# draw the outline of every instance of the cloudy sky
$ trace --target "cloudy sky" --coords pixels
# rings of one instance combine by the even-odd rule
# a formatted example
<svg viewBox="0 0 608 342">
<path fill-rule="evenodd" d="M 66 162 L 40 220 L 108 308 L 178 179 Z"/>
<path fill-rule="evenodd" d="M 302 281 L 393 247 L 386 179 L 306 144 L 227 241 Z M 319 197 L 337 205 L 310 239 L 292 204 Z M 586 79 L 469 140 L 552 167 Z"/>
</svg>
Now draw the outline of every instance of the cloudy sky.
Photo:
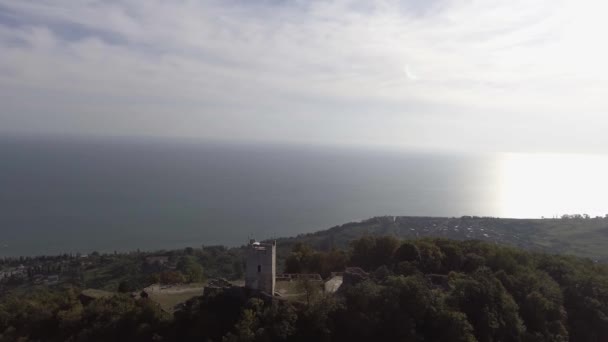
<svg viewBox="0 0 608 342">
<path fill-rule="evenodd" d="M 608 152 L 608 57 L 606 7 L 603 1 L 579 0 L 531 0 L 291 1 L 279 1 L 39 0 L 0 0 L 0 132 L 7 134 L 63 134 L 125 136 L 197 137 L 209 139 L 360 145 L 383 145 L 415 148 L 472 149 L 495 151 Z"/>
</svg>

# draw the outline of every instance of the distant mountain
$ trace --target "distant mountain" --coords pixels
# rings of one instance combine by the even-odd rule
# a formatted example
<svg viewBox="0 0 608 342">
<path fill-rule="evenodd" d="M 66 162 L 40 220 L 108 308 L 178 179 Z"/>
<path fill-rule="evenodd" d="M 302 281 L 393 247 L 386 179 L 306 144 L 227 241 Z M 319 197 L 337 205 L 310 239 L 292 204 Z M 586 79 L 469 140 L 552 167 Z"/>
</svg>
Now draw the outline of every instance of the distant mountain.
<svg viewBox="0 0 608 342">
<path fill-rule="evenodd" d="M 517 219 L 463 216 L 459 218 L 436 217 L 383 216 L 371 218 L 360 222 L 352 222 L 314 233 L 299 235 L 295 237 L 279 239 L 280 255 L 287 253 L 295 243 L 302 242 L 321 250 L 346 247 L 350 241 L 365 235 L 392 235 L 400 238 L 413 239 L 427 237 L 441 237 L 458 240 L 473 239 L 515 246 L 521 248 L 559 254 L 570 254 L 602 261 L 608 261 L 608 219 L 604 218 L 531 219 Z"/>
</svg>

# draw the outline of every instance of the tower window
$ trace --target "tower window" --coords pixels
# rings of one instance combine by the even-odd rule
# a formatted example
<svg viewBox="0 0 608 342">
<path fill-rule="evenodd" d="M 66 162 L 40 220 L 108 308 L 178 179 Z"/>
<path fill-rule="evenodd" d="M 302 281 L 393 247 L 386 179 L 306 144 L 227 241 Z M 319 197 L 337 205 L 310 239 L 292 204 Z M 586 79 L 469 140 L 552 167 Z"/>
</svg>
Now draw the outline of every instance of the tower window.
<svg viewBox="0 0 608 342">
<path fill-rule="evenodd" d="M 259 274 L 261 271 L 261 265 L 258 265 L 258 266 L 257 270 Z"/>
</svg>

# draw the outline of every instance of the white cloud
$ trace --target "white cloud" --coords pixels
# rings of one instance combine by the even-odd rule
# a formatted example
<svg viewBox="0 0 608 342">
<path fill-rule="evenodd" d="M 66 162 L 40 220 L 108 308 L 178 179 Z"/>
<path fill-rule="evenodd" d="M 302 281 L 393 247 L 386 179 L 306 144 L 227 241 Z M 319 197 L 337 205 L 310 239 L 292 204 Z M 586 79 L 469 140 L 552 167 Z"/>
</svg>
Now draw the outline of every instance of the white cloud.
<svg viewBox="0 0 608 342">
<path fill-rule="evenodd" d="M 181 135 L 260 140 L 284 140 L 437 147 L 504 149 L 590 149 L 608 143 L 595 135 L 608 123 L 602 116 L 608 106 L 605 92 L 608 85 L 607 51 L 600 37 L 608 28 L 601 15 L 605 5 L 600 1 L 496 0 L 413 1 L 404 6 L 400 1 L 335 1 L 270 3 L 242 1 L 219 1 L 215 2 L 136 0 L 122 1 L 0 0 L 0 98 L 4 107 L 0 112 L 0 126 L 4 131 L 21 130 L 109 134 Z M 580 125 L 572 142 L 572 125 L 580 121 L 594 124 Z"/>
<path fill-rule="evenodd" d="M 409 65 L 406 65 L 404 68 L 404 72 L 407 79 L 414 81 L 418 79 L 418 77 L 413 73 L 412 72 Z"/>
</svg>

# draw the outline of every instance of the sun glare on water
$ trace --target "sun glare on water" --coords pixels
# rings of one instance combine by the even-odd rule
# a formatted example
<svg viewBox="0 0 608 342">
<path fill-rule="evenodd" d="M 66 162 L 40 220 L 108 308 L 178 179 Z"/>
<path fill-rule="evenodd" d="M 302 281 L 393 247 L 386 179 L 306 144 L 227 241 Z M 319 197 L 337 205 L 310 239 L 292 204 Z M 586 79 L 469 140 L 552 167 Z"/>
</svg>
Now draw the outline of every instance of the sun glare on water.
<svg viewBox="0 0 608 342">
<path fill-rule="evenodd" d="M 561 216 L 563 214 L 588 214 L 592 216 L 604 216 L 608 211 L 608 157 L 596 155 L 560 154 L 506 154 L 500 159 L 499 174 L 500 189 L 498 193 L 500 212 L 500 216 L 524 218 Z"/>
</svg>

